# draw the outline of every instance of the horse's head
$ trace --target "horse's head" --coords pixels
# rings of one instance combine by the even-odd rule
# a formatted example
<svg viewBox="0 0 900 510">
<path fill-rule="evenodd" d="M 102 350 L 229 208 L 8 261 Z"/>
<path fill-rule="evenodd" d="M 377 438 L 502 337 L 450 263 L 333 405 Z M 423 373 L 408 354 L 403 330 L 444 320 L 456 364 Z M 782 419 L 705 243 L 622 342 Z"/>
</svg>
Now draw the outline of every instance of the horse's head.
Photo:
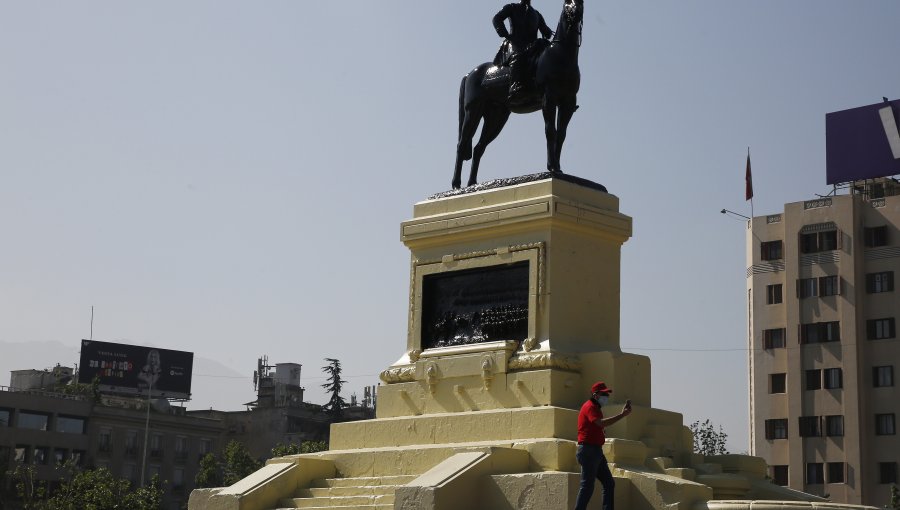
<svg viewBox="0 0 900 510">
<path fill-rule="evenodd" d="M 583 20 L 583 14 L 584 4 L 583 0 L 565 0 L 561 17 L 554 39 L 561 42 L 576 40 L 579 47 L 581 43 L 581 35 Z"/>
</svg>

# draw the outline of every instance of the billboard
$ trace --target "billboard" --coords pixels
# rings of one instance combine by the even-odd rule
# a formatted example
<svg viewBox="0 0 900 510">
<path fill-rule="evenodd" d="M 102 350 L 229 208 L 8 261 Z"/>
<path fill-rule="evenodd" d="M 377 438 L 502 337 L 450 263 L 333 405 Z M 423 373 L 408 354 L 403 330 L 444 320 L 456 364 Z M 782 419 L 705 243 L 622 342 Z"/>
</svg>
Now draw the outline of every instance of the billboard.
<svg viewBox="0 0 900 510">
<path fill-rule="evenodd" d="M 78 383 L 90 384 L 95 376 L 99 378 L 101 391 L 112 393 L 140 395 L 146 395 L 149 387 L 154 398 L 189 398 L 192 373 L 193 353 L 187 352 L 89 340 L 82 340 Z"/>
<path fill-rule="evenodd" d="M 838 184 L 861 180 L 900 174 L 900 132 L 898 128 L 900 116 L 900 100 L 894 100 L 826 114 L 826 179 L 828 184 Z"/>
</svg>

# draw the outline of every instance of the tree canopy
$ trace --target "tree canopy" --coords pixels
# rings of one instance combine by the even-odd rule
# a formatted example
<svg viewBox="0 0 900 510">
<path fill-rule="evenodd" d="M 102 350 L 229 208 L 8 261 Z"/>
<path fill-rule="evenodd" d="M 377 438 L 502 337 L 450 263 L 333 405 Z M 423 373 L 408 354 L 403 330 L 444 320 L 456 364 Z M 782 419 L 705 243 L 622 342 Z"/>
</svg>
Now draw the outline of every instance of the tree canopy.
<svg viewBox="0 0 900 510">
<path fill-rule="evenodd" d="M 726 446 L 727 435 L 720 425 L 717 430 L 708 418 L 703 423 L 696 421 L 690 425 L 690 429 L 694 437 L 694 443 L 693 448 L 695 453 L 699 453 L 705 455 L 720 455 L 728 453 Z"/>
<path fill-rule="evenodd" d="M 321 368 L 328 376 L 327 382 L 321 386 L 331 394 L 330 400 L 323 407 L 324 410 L 333 416 L 340 417 L 346 405 L 345 401 L 340 395 L 343 384 L 347 382 L 341 379 L 341 365 L 339 360 L 332 358 L 327 358 L 324 360 L 330 364 Z"/>
</svg>

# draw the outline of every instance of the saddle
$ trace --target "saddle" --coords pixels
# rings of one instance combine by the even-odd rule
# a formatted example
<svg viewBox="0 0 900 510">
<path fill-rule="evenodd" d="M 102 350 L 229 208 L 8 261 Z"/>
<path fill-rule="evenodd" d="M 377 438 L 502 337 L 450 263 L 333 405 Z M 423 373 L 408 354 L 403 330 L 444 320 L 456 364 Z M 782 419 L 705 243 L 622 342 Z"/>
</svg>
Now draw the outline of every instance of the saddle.
<svg viewBox="0 0 900 510">
<path fill-rule="evenodd" d="M 505 39 L 501 44 L 492 62 L 495 67 L 488 71 L 485 75 L 482 82 L 485 87 L 500 86 L 508 89 L 513 78 L 512 73 L 512 66 L 523 66 L 521 72 L 528 79 L 519 79 L 523 86 L 508 98 L 512 111 L 533 112 L 541 103 L 541 92 L 534 83 L 535 68 L 538 57 L 551 45 L 549 40 L 539 38 L 517 54 L 513 52 L 513 48 L 509 41 Z"/>
</svg>

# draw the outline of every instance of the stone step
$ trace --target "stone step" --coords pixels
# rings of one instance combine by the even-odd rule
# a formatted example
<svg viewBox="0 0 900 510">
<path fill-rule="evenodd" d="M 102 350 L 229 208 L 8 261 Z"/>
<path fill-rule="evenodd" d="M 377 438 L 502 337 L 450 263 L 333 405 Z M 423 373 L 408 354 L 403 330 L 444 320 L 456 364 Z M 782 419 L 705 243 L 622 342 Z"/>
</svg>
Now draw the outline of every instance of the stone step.
<svg viewBox="0 0 900 510">
<path fill-rule="evenodd" d="M 300 497 L 296 498 L 284 499 L 279 502 L 280 507 L 309 509 L 318 508 L 368 508 L 381 506 L 388 507 L 393 507 L 394 495 L 388 495 L 347 496 L 335 497 L 320 497 L 304 498 Z"/>
<path fill-rule="evenodd" d="M 369 486 L 322 487 L 313 487 L 305 489 L 300 489 L 296 492 L 295 497 L 300 498 L 326 498 L 356 496 L 393 495 L 397 485 L 373 485 Z"/>
<path fill-rule="evenodd" d="M 309 507 L 305 507 L 305 510 L 322 510 L 326 509 L 333 510 L 391 510 L 394 508 L 393 504 L 379 504 L 377 505 L 366 505 L 344 506 L 331 506 Z M 295 510 L 297 507 L 286 506 L 288 507 L 279 507 L 273 510 Z"/>
<path fill-rule="evenodd" d="M 387 485 L 392 486 L 404 485 L 415 479 L 419 475 L 396 475 L 392 476 L 362 477 L 319 479 L 313 480 L 310 487 L 314 488 L 333 487 L 356 487 L 379 486 Z"/>
</svg>

